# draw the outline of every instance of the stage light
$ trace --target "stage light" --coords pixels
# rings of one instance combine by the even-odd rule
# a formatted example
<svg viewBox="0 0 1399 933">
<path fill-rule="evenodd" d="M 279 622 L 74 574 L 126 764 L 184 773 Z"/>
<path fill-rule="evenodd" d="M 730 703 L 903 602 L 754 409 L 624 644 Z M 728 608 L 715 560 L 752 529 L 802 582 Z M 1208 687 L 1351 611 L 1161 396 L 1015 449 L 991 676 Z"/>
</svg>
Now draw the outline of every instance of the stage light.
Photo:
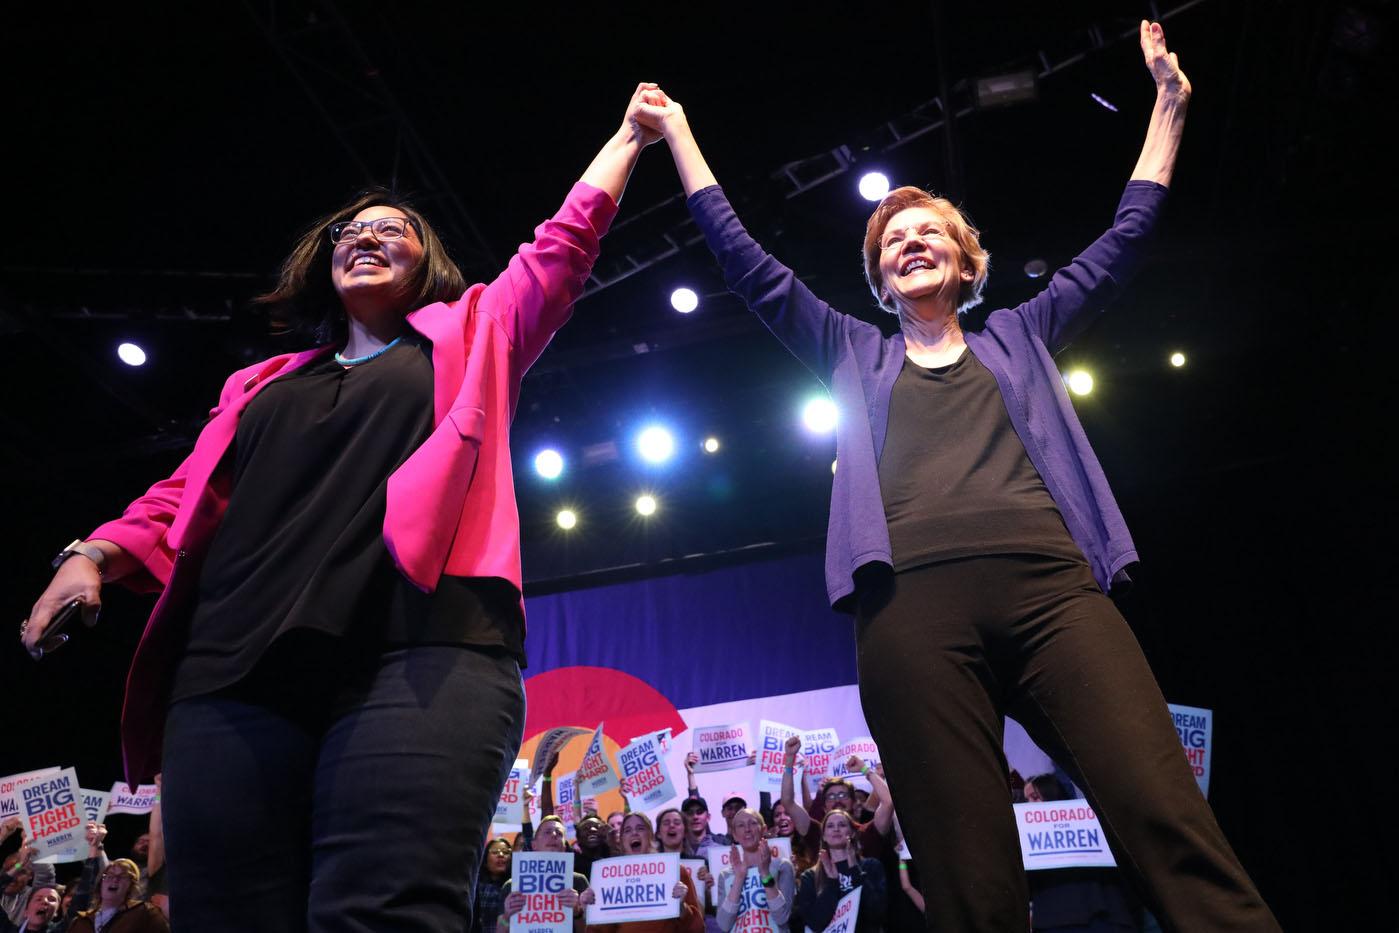
<svg viewBox="0 0 1399 933">
<path fill-rule="evenodd" d="M 575 512 L 569 509 L 563 509 L 558 512 L 556 516 L 556 522 L 559 528 L 566 530 L 571 530 L 577 525 L 577 516 Z"/>
<path fill-rule="evenodd" d="M 837 465 L 838 461 L 833 459 L 831 466 L 831 471 L 834 476 L 837 470 Z"/>
<path fill-rule="evenodd" d="M 636 511 L 643 516 L 650 516 L 656 512 L 658 504 L 656 499 L 650 495 L 642 495 L 637 498 L 635 502 Z"/>
<path fill-rule="evenodd" d="M 1042 277 L 1048 272 L 1048 264 L 1042 258 L 1034 258 L 1025 263 L 1024 268 L 1024 272 L 1029 279 L 1036 279 Z"/>
<path fill-rule="evenodd" d="M 705 452 L 712 454 L 717 452 L 720 448 L 720 441 L 715 437 L 712 436 L 705 439 L 702 446 Z"/>
<path fill-rule="evenodd" d="M 138 345 L 130 342 L 122 342 L 117 349 L 117 355 L 122 362 L 129 366 L 135 367 L 143 365 L 147 360 L 146 352 Z"/>
<path fill-rule="evenodd" d="M 1070 391 L 1079 396 L 1086 396 L 1092 392 L 1094 385 L 1093 376 L 1085 370 L 1077 369 L 1068 373 L 1065 378 Z"/>
<path fill-rule="evenodd" d="M 1183 352 L 1177 351 L 1170 354 L 1169 361 L 1172 367 L 1181 368 L 1186 364 L 1186 358 Z"/>
<path fill-rule="evenodd" d="M 534 459 L 534 468 L 540 477 L 550 480 L 556 479 L 562 474 L 564 467 L 564 461 L 562 455 L 552 448 L 546 448 L 538 453 Z"/>
<path fill-rule="evenodd" d="M 1118 108 L 1105 98 L 1094 92 L 1090 92 L 1090 97 L 1096 102 L 1108 110 L 1115 113 L 1118 112 Z"/>
<path fill-rule="evenodd" d="M 691 313 L 698 307 L 699 297 L 691 288 L 681 287 L 676 289 L 671 293 L 670 301 L 674 310 L 683 314 Z"/>
<path fill-rule="evenodd" d="M 802 411 L 802 419 L 804 424 L 809 431 L 819 434 L 828 434 L 835 428 L 837 420 L 837 411 L 833 403 L 828 398 L 818 397 L 807 402 Z"/>
<path fill-rule="evenodd" d="M 673 436 L 668 430 L 660 426 L 650 426 L 641 431 L 637 438 L 637 448 L 642 457 L 650 463 L 660 463 L 666 461 L 673 455 L 675 445 Z"/>
<path fill-rule="evenodd" d="M 858 190 L 862 197 L 869 201 L 876 202 L 882 200 L 891 188 L 888 178 L 882 172 L 868 172 L 861 177 L 858 184 Z"/>
</svg>

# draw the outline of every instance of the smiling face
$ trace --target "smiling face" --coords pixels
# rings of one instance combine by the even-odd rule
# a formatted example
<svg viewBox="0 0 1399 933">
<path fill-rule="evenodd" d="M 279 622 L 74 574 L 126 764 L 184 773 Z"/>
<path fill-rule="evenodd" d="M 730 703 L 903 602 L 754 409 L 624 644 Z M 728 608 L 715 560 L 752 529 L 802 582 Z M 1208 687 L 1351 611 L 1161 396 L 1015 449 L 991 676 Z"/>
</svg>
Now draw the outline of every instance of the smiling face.
<svg viewBox="0 0 1399 933">
<path fill-rule="evenodd" d="M 695 807 L 686 809 L 684 813 L 687 826 L 691 836 L 697 839 L 702 837 L 709 827 L 709 814 L 707 809 Z"/>
<path fill-rule="evenodd" d="M 604 822 L 596 817 L 587 817 L 576 826 L 578 843 L 582 848 L 595 848 L 604 845 L 608 828 Z"/>
<path fill-rule="evenodd" d="M 791 836 L 795 830 L 792 818 L 782 804 L 778 802 L 772 807 L 774 833 L 779 836 Z"/>
<path fill-rule="evenodd" d="M 565 848 L 565 838 L 563 824 L 556 820 L 548 820 L 542 822 L 534 834 L 532 846 L 532 851 L 543 852 L 563 852 Z"/>
<path fill-rule="evenodd" d="M 407 286 L 423 257 L 424 248 L 417 231 L 400 208 L 377 204 L 359 211 L 352 219 L 364 223 L 358 236 L 337 241 L 334 246 L 331 261 L 332 284 L 347 307 L 370 301 L 379 305 L 389 304 L 406 291 Z M 385 218 L 396 218 L 404 220 L 401 237 L 380 239 L 368 223 Z"/>
<path fill-rule="evenodd" d="M 99 898 L 103 907 L 114 907 L 122 905 L 128 900 L 133 884 L 133 880 L 130 874 L 121 866 L 113 864 L 104 871 L 99 880 Z"/>
<path fill-rule="evenodd" d="M 652 830 L 647 819 L 640 814 L 628 814 L 624 820 L 620 829 L 620 847 L 623 854 L 629 855 L 644 854 L 652 852 L 654 848 Z"/>
<path fill-rule="evenodd" d="M 851 820 L 844 811 L 834 811 L 826 819 L 823 826 L 822 839 L 827 848 L 834 849 L 843 849 L 849 846 L 854 830 Z"/>
<path fill-rule="evenodd" d="M 759 846 L 766 844 L 763 839 L 765 828 L 763 822 L 759 816 L 751 810 L 743 809 L 734 815 L 731 822 L 735 842 L 744 849 L 748 851 L 756 851 Z"/>
<path fill-rule="evenodd" d="M 56 915 L 59 907 L 60 897 L 56 888 L 45 886 L 34 890 L 26 907 L 24 915 L 30 929 L 39 929 Z"/>
<path fill-rule="evenodd" d="M 972 281 L 973 271 L 963 266 L 960 248 L 950 237 L 946 219 L 929 205 L 916 205 L 898 212 L 891 217 L 881 233 L 879 267 L 883 285 L 882 301 L 906 313 L 931 298 L 938 305 L 955 311 L 963 283 Z"/>
<path fill-rule="evenodd" d="M 671 810 L 662 814 L 658 822 L 657 833 L 659 839 L 663 846 L 670 850 L 677 850 L 682 843 L 686 827 L 683 815 L 678 811 Z"/>
</svg>

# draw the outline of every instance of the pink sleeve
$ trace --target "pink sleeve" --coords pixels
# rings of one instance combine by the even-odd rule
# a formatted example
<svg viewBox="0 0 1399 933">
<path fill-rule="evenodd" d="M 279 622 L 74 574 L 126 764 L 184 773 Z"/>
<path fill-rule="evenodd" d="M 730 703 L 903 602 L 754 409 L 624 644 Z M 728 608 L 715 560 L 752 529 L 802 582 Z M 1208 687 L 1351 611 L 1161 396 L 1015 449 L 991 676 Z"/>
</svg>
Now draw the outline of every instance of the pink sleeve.
<svg viewBox="0 0 1399 933">
<path fill-rule="evenodd" d="M 176 552 L 169 544 L 167 536 L 181 504 L 185 488 L 185 481 L 193 456 L 192 452 L 170 476 L 157 482 L 125 509 L 121 517 L 101 525 L 88 535 L 88 539 L 108 540 L 120 546 L 141 563 L 145 571 L 122 579 L 121 584 L 139 592 L 159 591 L 168 583 L 173 566 Z M 218 404 L 210 411 L 209 420 L 213 420 L 232 400 L 241 387 L 246 370 L 234 374 L 225 382 Z"/>
<path fill-rule="evenodd" d="M 506 270 L 483 290 L 477 309 L 492 316 L 504 329 L 515 352 L 517 364 L 516 377 L 520 377 L 541 354 L 554 333 L 568 320 L 574 301 L 581 294 L 599 252 L 601 241 L 617 211 L 617 205 L 606 192 L 580 181 L 574 185 L 558 213 L 535 229 L 535 241 L 522 246 L 508 264 Z"/>
</svg>

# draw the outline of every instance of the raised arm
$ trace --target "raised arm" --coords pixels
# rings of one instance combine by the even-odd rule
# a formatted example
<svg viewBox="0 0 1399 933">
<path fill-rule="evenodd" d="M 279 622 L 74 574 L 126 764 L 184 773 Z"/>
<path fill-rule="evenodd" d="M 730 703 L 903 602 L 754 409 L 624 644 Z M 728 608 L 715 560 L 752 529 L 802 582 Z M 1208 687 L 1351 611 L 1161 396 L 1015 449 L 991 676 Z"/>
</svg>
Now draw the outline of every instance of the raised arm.
<svg viewBox="0 0 1399 933">
<path fill-rule="evenodd" d="M 797 836 L 804 837 L 809 830 L 812 822 L 806 807 L 796 801 L 794 776 L 797 754 L 801 747 L 801 736 L 790 736 L 786 741 L 784 748 L 783 772 L 781 782 L 781 801 L 788 814 L 792 818 L 794 831 Z"/>
<path fill-rule="evenodd" d="M 1156 85 L 1157 95 L 1142 151 L 1131 176 L 1131 180 L 1151 181 L 1169 187 L 1183 132 L 1186 112 L 1191 92 L 1191 84 L 1179 66 L 1176 53 L 1168 51 L 1160 24 L 1143 20 L 1140 25 L 1140 42 L 1146 65 Z"/>
<path fill-rule="evenodd" d="M 742 226 L 702 155 L 682 106 L 659 90 L 645 92 L 637 117 L 643 124 L 662 133 L 672 153 L 692 214 L 719 264 L 729 289 L 741 297 L 781 342 L 821 380 L 829 383 L 839 349 L 849 328 L 872 327 L 836 311 L 809 291 L 790 269 L 765 252 Z"/>
<path fill-rule="evenodd" d="M 1091 323 L 1097 313 L 1114 300 L 1141 263 L 1161 209 L 1179 147 L 1192 86 L 1180 69 L 1176 55 L 1167 51 L 1160 24 L 1141 23 L 1141 44 L 1145 62 L 1157 88 L 1156 100 L 1142 150 L 1110 228 L 1067 266 L 1054 273 L 1044 291 L 1009 313 L 1020 316 L 1052 354 L 1058 352 Z M 991 315 L 987 327 L 994 331 L 998 314 Z"/>
<path fill-rule="evenodd" d="M 517 379 L 538 358 L 554 333 L 567 321 L 575 300 L 580 296 L 600 249 L 600 241 L 610 224 L 642 148 L 661 139 L 659 133 L 641 124 L 636 117 L 642 93 L 656 85 L 642 83 L 633 94 L 620 128 L 605 142 L 555 215 L 536 229 L 534 241 L 521 247 L 502 273 L 482 293 L 476 308 L 494 318 L 507 333 L 514 351 Z"/>
</svg>

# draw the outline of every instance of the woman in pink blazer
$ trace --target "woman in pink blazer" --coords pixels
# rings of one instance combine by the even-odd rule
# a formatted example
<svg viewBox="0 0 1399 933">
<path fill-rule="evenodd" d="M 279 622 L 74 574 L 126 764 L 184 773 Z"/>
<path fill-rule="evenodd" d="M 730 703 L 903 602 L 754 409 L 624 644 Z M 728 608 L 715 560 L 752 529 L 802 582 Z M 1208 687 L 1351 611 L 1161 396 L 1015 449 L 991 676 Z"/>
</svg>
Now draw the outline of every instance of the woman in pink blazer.
<svg viewBox="0 0 1399 933">
<path fill-rule="evenodd" d="M 278 286 L 263 299 L 281 319 L 313 336 L 317 349 L 275 357 L 232 374 L 187 460 L 113 520 L 64 550 L 21 635 L 27 649 L 42 647 L 54 612 L 75 599 L 95 619 L 104 581 L 161 593 L 128 674 L 121 735 L 128 781 L 146 780 L 161 769 L 171 897 L 181 925 L 201 931 L 371 929 L 457 929 L 469 924 L 471 894 L 494 805 L 521 739 L 525 706 L 520 676 L 524 636 L 518 521 L 508 436 L 523 374 L 572 312 L 640 150 L 660 137 L 636 123 L 641 84 L 622 122 L 564 201 L 493 282 L 468 286 L 423 215 L 386 191 L 368 192 L 307 230 L 284 264 Z"/>
</svg>

